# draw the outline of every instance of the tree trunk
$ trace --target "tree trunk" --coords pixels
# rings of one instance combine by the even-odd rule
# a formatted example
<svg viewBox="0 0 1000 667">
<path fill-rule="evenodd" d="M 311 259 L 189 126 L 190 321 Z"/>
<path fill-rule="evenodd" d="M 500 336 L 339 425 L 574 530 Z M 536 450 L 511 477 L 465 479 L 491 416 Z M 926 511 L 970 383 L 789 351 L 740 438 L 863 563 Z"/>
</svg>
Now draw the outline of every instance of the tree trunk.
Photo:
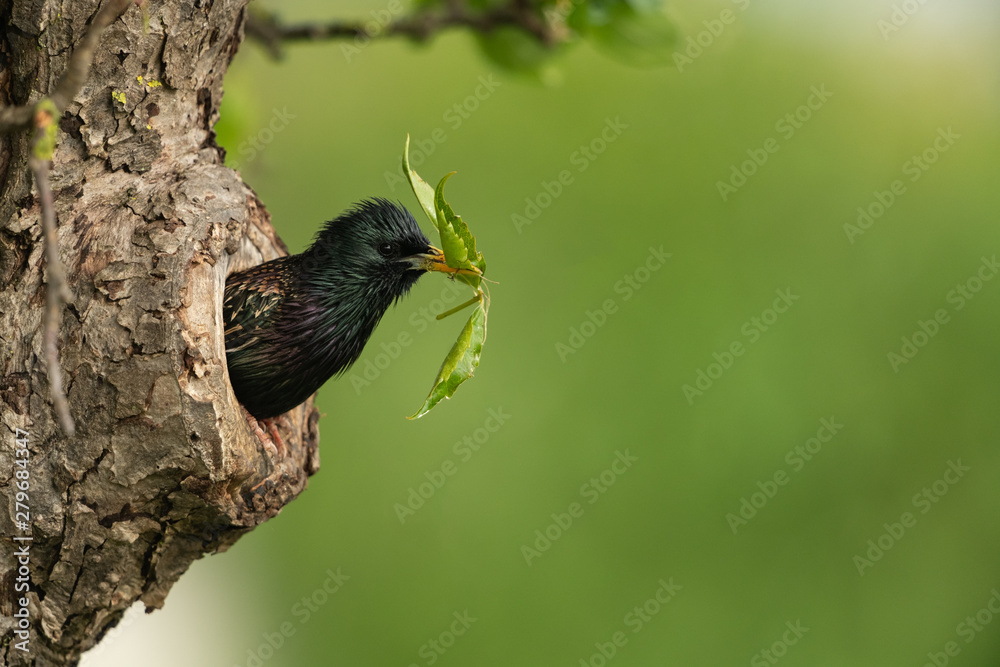
<svg viewBox="0 0 1000 667">
<path fill-rule="evenodd" d="M 52 408 L 42 345 L 46 276 L 39 201 L 27 164 L 29 131 L 0 136 L 0 481 L 8 508 L 0 517 L 0 661 L 6 665 L 72 665 L 139 599 L 150 609 L 161 607 L 172 584 L 200 555 L 225 549 L 296 496 L 317 469 L 318 415 L 311 401 L 289 413 L 290 429 L 281 429 L 286 451 L 277 454 L 264 448 L 245 422 L 228 380 L 221 323 L 222 288 L 227 274 L 285 253 L 258 198 L 224 162 L 211 129 L 218 116 L 224 74 L 241 41 L 247 0 L 149 1 L 149 29 L 144 33 L 142 8 L 131 6 L 103 35 L 86 83 L 62 117 L 51 177 L 59 226 L 59 249 L 73 298 L 63 311 L 59 334 L 61 366 L 77 434 L 64 437 Z M 0 47 L 0 105 L 32 103 L 51 91 L 100 3 L 96 0 L 18 0 L 0 3 L 0 20 L 6 28 Z M 20 469 L 28 470 L 27 527 L 14 500 Z M 29 640 L 17 634 L 25 602 Z M 27 446 L 28 464 L 21 468 L 18 441 Z M 17 558 L 28 545 L 27 571 Z M 30 574 L 30 590 L 21 591 L 26 572 Z"/>
</svg>

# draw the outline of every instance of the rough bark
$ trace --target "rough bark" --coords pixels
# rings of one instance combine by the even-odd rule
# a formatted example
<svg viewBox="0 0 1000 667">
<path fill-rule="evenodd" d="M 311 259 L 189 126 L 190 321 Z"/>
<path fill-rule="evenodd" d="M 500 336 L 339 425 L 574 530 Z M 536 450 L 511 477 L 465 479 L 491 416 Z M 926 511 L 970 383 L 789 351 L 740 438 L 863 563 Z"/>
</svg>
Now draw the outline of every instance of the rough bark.
<svg viewBox="0 0 1000 667">
<path fill-rule="evenodd" d="M 276 455 L 263 446 L 244 421 L 226 375 L 220 301 L 227 274 L 286 252 L 257 197 L 223 161 L 212 131 L 222 94 L 222 78 L 242 38 L 246 0 L 149 2 L 150 29 L 144 34 L 141 9 L 132 7 L 104 33 L 87 82 L 62 117 L 51 177 L 59 226 L 60 252 L 73 298 L 65 309 L 60 329 L 61 366 L 77 435 L 64 438 L 52 411 L 42 345 L 42 318 L 46 275 L 38 199 L 27 165 L 29 131 L 0 136 L 0 487 L 6 511 L 0 512 L 0 660 L 5 665 L 71 665 L 139 599 L 149 608 L 160 608 L 171 586 L 197 557 L 226 548 L 295 497 L 318 467 L 317 415 L 311 401 L 289 414 L 290 428 L 281 428 L 287 451 Z M 0 105 L 31 103 L 51 90 L 100 3 L 96 0 L 17 0 L 0 3 L 0 21 L 6 28 L 0 47 Z M 30 529 L 17 527 L 14 497 L 16 429 L 28 432 Z M 16 593 L 18 535 L 30 537 L 30 593 Z M 22 595 L 29 599 L 30 651 L 17 650 L 13 614 Z"/>
</svg>

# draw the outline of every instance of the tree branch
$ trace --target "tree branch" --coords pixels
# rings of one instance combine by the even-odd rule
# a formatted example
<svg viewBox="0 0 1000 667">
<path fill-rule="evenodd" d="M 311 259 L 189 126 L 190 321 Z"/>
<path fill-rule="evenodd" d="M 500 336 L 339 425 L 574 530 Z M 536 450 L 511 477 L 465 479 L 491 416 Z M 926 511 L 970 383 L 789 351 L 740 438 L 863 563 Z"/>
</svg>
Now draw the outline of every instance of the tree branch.
<svg viewBox="0 0 1000 667">
<path fill-rule="evenodd" d="M 33 106 L 29 105 L 6 107 L 0 108 L 0 133 L 8 133 L 26 127 L 30 123 L 33 112 Z"/>
<path fill-rule="evenodd" d="M 47 267 L 46 308 L 44 320 L 44 348 L 51 398 L 62 430 L 69 437 L 75 436 L 75 427 L 62 384 L 61 369 L 59 362 L 58 343 L 58 332 L 62 309 L 62 300 L 71 300 L 59 254 L 58 238 L 53 198 L 48 178 L 49 162 L 32 154 L 28 161 L 38 188 L 41 202 L 41 217 L 44 234 Z M 39 128 L 39 134 L 45 133 L 45 128 Z"/>
<path fill-rule="evenodd" d="M 473 13 L 461 0 L 450 0 L 444 12 L 424 11 L 389 23 L 369 31 L 370 22 L 334 21 L 326 24 L 308 23 L 293 25 L 281 25 L 274 15 L 258 11 L 250 11 L 246 25 L 246 35 L 260 42 L 276 59 L 282 56 L 282 43 L 296 41 L 322 41 L 340 39 L 404 36 L 419 41 L 425 41 L 437 32 L 450 28 L 463 27 L 484 33 L 489 33 L 501 27 L 517 27 L 532 35 L 548 47 L 556 42 L 555 33 L 539 12 L 527 0 L 513 0 L 509 4 Z"/>
</svg>

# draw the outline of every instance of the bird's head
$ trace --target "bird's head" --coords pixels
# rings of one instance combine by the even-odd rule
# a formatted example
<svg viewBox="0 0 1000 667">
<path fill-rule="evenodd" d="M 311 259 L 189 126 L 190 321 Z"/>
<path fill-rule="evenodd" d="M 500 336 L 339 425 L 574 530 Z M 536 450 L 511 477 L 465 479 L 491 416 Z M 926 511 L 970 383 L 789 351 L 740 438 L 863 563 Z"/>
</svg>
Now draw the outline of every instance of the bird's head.
<svg viewBox="0 0 1000 667">
<path fill-rule="evenodd" d="M 403 207 L 380 197 L 358 203 L 327 224 L 319 233 L 313 245 L 306 254 L 305 273 L 315 281 L 318 287 L 337 291 L 348 288 L 384 308 L 407 293 L 414 283 L 427 271 L 455 272 L 445 264 L 443 253 L 430 243 L 411 214 Z"/>
</svg>

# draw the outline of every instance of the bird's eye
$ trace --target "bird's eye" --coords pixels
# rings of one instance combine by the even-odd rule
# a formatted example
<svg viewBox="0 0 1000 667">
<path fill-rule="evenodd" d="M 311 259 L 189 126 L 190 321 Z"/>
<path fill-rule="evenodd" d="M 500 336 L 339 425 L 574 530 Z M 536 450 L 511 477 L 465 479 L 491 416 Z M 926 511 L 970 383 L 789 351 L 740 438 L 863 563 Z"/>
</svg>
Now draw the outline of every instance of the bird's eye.
<svg viewBox="0 0 1000 667">
<path fill-rule="evenodd" d="M 389 257 L 393 255 L 395 251 L 395 246 L 391 243 L 387 242 L 379 245 L 378 252 L 384 257 Z"/>
</svg>

